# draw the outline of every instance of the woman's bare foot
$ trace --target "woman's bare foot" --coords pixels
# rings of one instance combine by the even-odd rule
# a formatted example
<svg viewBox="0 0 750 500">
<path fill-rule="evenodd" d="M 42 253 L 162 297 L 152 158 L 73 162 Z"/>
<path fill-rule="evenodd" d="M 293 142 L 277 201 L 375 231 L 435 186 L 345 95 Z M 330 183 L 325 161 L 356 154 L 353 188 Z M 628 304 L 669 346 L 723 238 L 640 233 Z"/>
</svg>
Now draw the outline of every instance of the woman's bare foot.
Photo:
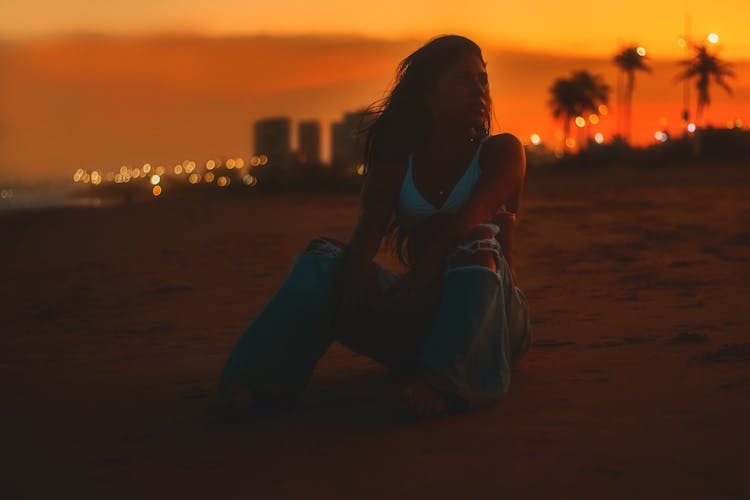
<svg viewBox="0 0 750 500">
<path fill-rule="evenodd" d="M 414 415 L 422 418 L 427 417 L 436 416 L 445 412 L 448 408 L 448 402 L 445 397 L 426 382 L 422 380 L 418 380 L 404 390 L 404 394 L 408 408 Z"/>
</svg>

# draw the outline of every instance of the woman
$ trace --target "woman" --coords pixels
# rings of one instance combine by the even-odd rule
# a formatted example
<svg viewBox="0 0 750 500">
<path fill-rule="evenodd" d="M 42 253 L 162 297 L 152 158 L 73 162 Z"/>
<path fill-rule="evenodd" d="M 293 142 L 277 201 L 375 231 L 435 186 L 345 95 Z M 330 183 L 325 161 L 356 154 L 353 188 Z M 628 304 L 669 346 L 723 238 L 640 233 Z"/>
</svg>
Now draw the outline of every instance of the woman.
<svg viewBox="0 0 750 500">
<path fill-rule="evenodd" d="M 511 366 L 530 348 L 531 336 L 524 297 L 514 283 L 511 258 L 513 229 L 525 175 L 525 158 L 522 144 L 509 133 L 489 137 L 491 106 L 486 68 L 479 46 L 465 37 L 450 35 L 435 38 L 400 62 L 395 85 L 388 96 L 370 110 L 375 117 L 365 129 L 365 175 L 358 223 L 348 244 L 326 237 L 314 238 L 296 260 L 284 283 L 239 340 L 221 376 L 220 396 L 228 408 L 291 407 L 304 388 L 316 363 L 334 339 L 410 377 L 403 394 L 409 409 L 417 416 L 433 416 L 451 409 L 474 407 L 495 402 L 508 392 Z M 402 277 L 391 273 L 372 261 L 384 237 L 409 270 Z"/>
</svg>

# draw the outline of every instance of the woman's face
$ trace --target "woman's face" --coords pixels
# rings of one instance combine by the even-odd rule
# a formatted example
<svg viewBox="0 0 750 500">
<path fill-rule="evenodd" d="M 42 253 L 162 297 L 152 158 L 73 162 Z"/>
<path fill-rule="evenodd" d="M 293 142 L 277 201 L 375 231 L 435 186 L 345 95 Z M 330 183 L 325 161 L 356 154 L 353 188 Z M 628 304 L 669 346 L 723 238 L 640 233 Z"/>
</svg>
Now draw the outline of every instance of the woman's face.
<svg viewBox="0 0 750 500">
<path fill-rule="evenodd" d="M 484 63 L 478 55 L 466 52 L 456 64 L 446 70 L 439 79 L 437 87 L 427 98 L 427 103 L 433 111 L 434 116 L 437 121 L 449 120 L 454 123 L 469 127 L 482 127 L 486 120 L 490 101 L 488 79 Z"/>
</svg>

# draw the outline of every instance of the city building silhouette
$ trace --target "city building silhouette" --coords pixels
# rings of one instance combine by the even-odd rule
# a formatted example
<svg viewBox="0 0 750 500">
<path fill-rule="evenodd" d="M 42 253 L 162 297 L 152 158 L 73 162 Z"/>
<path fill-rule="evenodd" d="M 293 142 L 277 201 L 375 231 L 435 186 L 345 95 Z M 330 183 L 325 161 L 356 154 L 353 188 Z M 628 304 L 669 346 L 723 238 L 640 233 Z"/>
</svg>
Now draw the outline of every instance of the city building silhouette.
<svg viewBox="0 0 750 500">
<path fill-rule="evenodd" d="M 308 121 L 301 121 L 298 125 L 298 160 L 300 164 L 307 165 L 313 165 L 320 164 L 321 125 L 319 121 L 313 120 Z"/>
<path fill-rule="evenodd" d="M 267 156 L 268 160 L 267 167 L 274 169 L 278 168 L 282 169 L 286 169 L 290 167 L 292 158 L 290 145 L 291 121 L 290 117 L 271 117 L 256 121 L 254 125 L 254 154 L 258 156 L 263 155 Z"/>
<path fill-rule="evenodd" d="M 364 137 L 356 134 L 357 130 L 365 126 L 367 118 L 364 109 L 351 112 L 344 113 L 342 121 L 338 122 L 334 122 L 331 126 L 331 166 L 337 170 L 355 170 L 364 160 Z"/>
</svg>

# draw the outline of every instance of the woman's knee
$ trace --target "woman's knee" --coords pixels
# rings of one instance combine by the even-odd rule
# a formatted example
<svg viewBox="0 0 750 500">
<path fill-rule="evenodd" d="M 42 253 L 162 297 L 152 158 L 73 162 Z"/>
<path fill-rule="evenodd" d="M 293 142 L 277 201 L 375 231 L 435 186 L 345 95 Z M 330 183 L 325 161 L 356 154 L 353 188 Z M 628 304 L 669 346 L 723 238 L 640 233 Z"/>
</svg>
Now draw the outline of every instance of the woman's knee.
<svg viewBox="0 0 750 500">
<path fill-rule="evenodd" d="M 493 224 L 481 224 L 475 226 L 462 237 L 458 245 L 449 260 L 448 268 L 452 268 L 466 266 L 481 266 L 486 267 L 494 271 L 497 269 L 497 260 L 500 256 L 500 247 L 495 238 L 499 228 Z"/>
<path fill-rule="evenodd" d="M 304 253 L 310 255 L 329 255 L 342 256 L 347 246 L 345 242 L 329 237 L 319 236 L 310 240 L 303 252 Z"/>
<path fill-rule="evenodd" d="M 497 232 L 492 226 L 494 224 L 480 224 L 473 227 L 464 235 L 460 241 L 461 244 L 469 244 L 474 241 L 479 240 L 493 238 Z"/>
</svg>

